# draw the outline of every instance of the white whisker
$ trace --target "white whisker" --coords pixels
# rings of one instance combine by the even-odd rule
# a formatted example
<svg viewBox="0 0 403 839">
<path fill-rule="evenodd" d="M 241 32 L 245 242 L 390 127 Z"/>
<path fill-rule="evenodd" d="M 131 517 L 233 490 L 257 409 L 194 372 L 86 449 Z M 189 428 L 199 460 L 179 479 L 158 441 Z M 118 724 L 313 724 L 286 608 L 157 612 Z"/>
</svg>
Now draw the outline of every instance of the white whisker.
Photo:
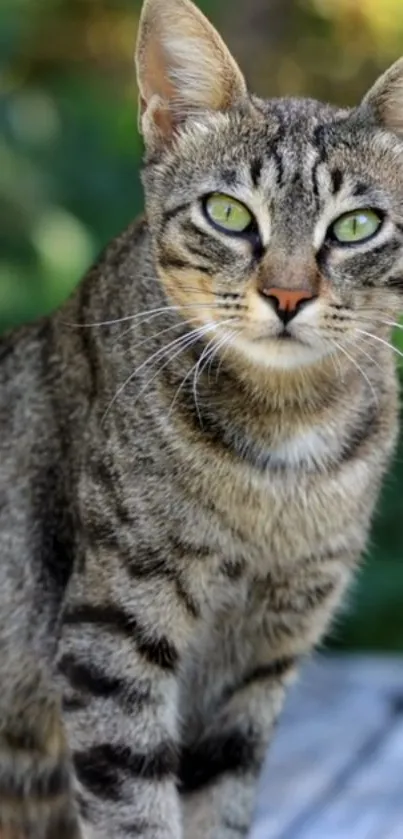
<svg viewBox="0 0 403 839">
<path fill-rule="evenodd" d="M 177 306 L 165 306 L 132 315 L 125 316 L 117 319 L 86 323 L 63 322 L 63 325 L 75 328 L 90 328 L 117 325 L 117 324 L 135 320 L 155 314 L 156 315 L 169 311 L 176 311 L 180 308 Z"/>
<path fill-rule="evenodd" d="M 166 355 L 172 349 L 179 345 L 179 351 L 170 355 L 168 359 L 157 371 L 155 375 L 148 380 L 145 385 L 138 393 L 133 403 L 134 404 L 140 396 L 165 367 L 184 350 L 198 339 L 208 333 L 212 330 L 231 322 L 231 318 L 226 320 L 216 323 L 204 325 L 193 330 L 185 335 L 175 339 L 165 346 L 156 351 L 151 357 L 146 360 L 130 374 L 118 389 L 108 406 L 102 418 L 102 424 L 107 415 L 118 398 L 127 386 L 139 372 L 154 361 L 158 361 Z"/>
<path fill-rule="evenodd" d="M 229 346 L 232 340 L 235 336 L 235 332 L 231 332 L 225 335 L 219 342 L 214 344 L 208 355 L 209 356 L 205 361 L 204 369 L 208 363 L 210 368 L 214 358 L 225 345 Z M 183 387 L 188 379 L 195 370 L 200 360 L 198 360 L 189 370 L 179 386 L 172 402 L 169 411 L 170 415 L 180 391 Z M 223 358 L 221 358 L 218 369 L 216 373 L 215 381 L 217 382 L 220 368 L 222 364 Z M 208 378 L 208 382 L 210 385 L 210 370 L 209 368 Z M 200 377 L 202 370 L 201 370 L 198 377 Z"/>
<path fill-rule="evenodd" d="M 227 340 L 223 344 L 225 347 L 225 349 L 221 356 L 216 373 L 215 381 L 217 382 L 218 380 L 221 369 L 224 359 L 226 352 L 233 342 L 233 340 L 235 337 L 236 333 L 234 332 L 230 332 L 227 337 Z"/>
<path fill-rule="evenodd" d="M 185 335 L 175 339 L 166 346 L 160 348 L 148 358 L 130 374 L 116 392 L 113 398 L 109 404 L 102 418 L 102 424 L 116 400 L 130 382 L 143 369 L 155 359 L 158 359 L 162 354 L 162 357 L 173 347 L 182 342 L 191 335 L 198 335 L 204 328 L 200 327 Z"/>
<path fill-rule="evenodd" d="M 198 379 L 202 372 L 203 368 L 202 364 L 206 357 L 208 358 L 210 347 L 215 345 L 215 338 L 213 337 L 208 343 L 201 354 L 199 359 L 197 363 L 194 368 L 193 383 L 193 393 L 195 405 L 201 428 L 203 426 L 201 414 L 199 408 L 197 396 L 197 383 Z"/>
<path fill-rule="evenodd" d="M 184 323 L 183 321 L 179 321 L 174 324 L 158 332 L 148 336 L 141 341 L 135 344 L 131 344 L 130 346 L 132 350 L 136 349 L 141 346 L 152 341 L 161 336 L 161 335 L 178 328 L 183 327 Z M 118 336 L 116 343 L 123 337 L 133 330 L 138 324 L 130 327 Z M 197 322 L 197 318 L 189 318 L 191 319 L 186 319 L 185 323 L 190 324 L 194 322 Z"/>
<path fill-rule="evenodd" d="M 373 313 L 373 315 L 368 317 L 362 315 L 359 310 L 357 313 L 357 322 L 360 322 L 361 320 L 376 324 L 387 326 L 392 328 L 403 329 L 403 323 L 398 322 L 380 317 L 377 313 Z"/>
<path fill-rule="evenodd" d="M 369 378 L 365 372 L 358 363 L 346 350 L 342 345 L 337 342 L 332 338 L 331 340 L 334 344 L 350 361 L 360 373 L 368 385 L 371 391 L 376 403 L 379 404 L 378 397 L 372 383 Z"/>
<path fill-rule="evenodd" d="M 177 352 L 170 356 L 164 364 L 158 368 L 156 372 L 146 383 L 137 395 L 133 403 L 133 405 L 166 366 L 186 349 L 196 342 L 198 338 L 203 337 L 211 331 L 222 325 L 226 321 L 216 324 L 209 324 L 202 327 L 187 334 L 184 338 L 188 339 L 186 342 L 182 344 Z"/>
<path fill-rule="evenodd" d="M 382 370 L 382 366 L 380 365 L 378 361 L 377 361 L 365 350 L 363 348 L 357 340 L 356 346 L 357 346 L 359 352 L 360 352 L 368 358 L 371 362 L 373 364 L 379 369 Z M 365 336 L 363 336 L 358 340 L 361 341 L 365 340 Z"/>
<path fill-rule="evenodd" d="M 171 305 L 157 308 L 115 319 L 86 323 L 62 322 L 64 326 L 75 328 L 93 328 L 116 325 L 130 321 L 145 319 L 150 316 L 150 320 L 166 312 L 176 311 L 179 312 L 190 309 L 199 308 L 213 309 L 223 307 L 219 301 L 213 304 L 201 303 L 195 303 L 178 306 L 179 305 Z"/>
<path fill-rule="evenodd" d="M 200 358 L 195 363 L 187 372 L 176 391 L 168 412 L 168 416 L 170 415 L 173 409 L 180 392 L 184 386 L 186 382 L 191 376 L 199 364 Z M 224 338 L 215 345 L 216 353 L 228 340 L 228 336 L 225 334 Z M 214 355 L 214 351 L 212 357 L 211 355 L 210 364 Z M 219 326 L 223 325 L 220 322 Z"/>
<path fill-rule="evenodd" d="M 395 353 L 399 356 L 403 358 L 403 352 L 399 350 L 395 347 L 389 342 L 382 338 L 373 334 L 357 328 L 357 332 L 377 341 L 386 346 Z"/>
<path fill-rule="evenodd" d="M 181 382 L 176 391 L 168 412 L 168 417 L 170 416 L 175 404 L 180 392 L 185 384 L 188 378 L 190 377 L 198 362 L 196 361 L 194 365 L 189 369 L 184 377 Z"/>
<path fill-rule="evenodd" d="M 403 324 L 398 322 L 383 319 L 378 321 L 379 323 L 390 327 L 399 329 L 403 329 Z"/>
<path fill-rule="evenodd" d="M 140 325 L 144 325 L 144 323 L 148 323 L 162 315 L 159 313 L 152 315 L 142 322 L 139 323 L 138 321 L 134 324 L 132 324 L 124 331 L 119 334 L 117 341 L 119 340 L 131 331 L 135 329 Z M 203 305 L 205 304 L 195 304 L 192 306 L 186 307 L 182 307 L 183 309 L 187 308 L 196 309 L 200 307 L 209 312 L 218 310 L 216 304 Z M 169 327 L 171 329 L 176 328 L 184 324 L 196 321 L 197 319 L 196 317 L 192 318 L 184 318 L 179 319 L 173 326 Z M 181 311 L 178 306 L 178 311 Z"/>
<path fill-rule="evenodd" d="M 331 353 L 329 357 L 332 361 L 335 371 L 337 377 L 338 375 L 343 382 L 343 374 L 341 366 L 341 362 L 339 357 L 333 353 Z M 332 342 L 333 343 L 332 339 L 328 339 Z"/>
<path fill-rule="evenodd" d="M 208 377 L 208 383 L 210 384 L 211 365 L 215 357 L 220 351 L 224 347 L 230 343 L 235 334 L 234 332 L 230 332 L 229 334 L 225 334 L 221 340 L 216 344 L 214 349 L 210 356 L 209 362 Z M 217 382 L 218 378 L 218 373 L 222 365 L 223 357 L 221 357 L 216 373 L 215 382 Z M 225 352 L 222 354 L 225 355 Z"/>
</svg>

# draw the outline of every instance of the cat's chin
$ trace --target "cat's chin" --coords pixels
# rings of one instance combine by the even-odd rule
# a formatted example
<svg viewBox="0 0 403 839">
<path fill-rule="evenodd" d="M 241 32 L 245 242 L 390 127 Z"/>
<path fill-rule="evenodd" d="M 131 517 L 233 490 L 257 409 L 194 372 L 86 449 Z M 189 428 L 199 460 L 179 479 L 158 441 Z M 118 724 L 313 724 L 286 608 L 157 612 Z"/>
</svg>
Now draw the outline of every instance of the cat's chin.
<svg viewBox="0 0 403 839">
<path fill-rule="evenodd" d="M 250 360 L 261 366 L 278 370 L 294 370 L 300 367 L 305 367 L 320 362 L 327 353 L 323 346 L 319 347 L 310 346 L 291 337 L 287 338 L 269 338 L 257 341 L 250 340 L 241 336 L 237 336 L 236 343 L 237 349 Z"/>
</svg>

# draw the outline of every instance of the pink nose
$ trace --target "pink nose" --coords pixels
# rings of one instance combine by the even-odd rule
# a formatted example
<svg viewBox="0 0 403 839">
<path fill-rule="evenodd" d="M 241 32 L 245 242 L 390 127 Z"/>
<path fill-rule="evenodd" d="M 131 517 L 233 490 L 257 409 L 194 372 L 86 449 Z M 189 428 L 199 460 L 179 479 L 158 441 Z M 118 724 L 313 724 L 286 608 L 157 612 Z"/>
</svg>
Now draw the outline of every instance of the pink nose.
<svg viewBox="0 0 403 839">
<path fill-rule="evenodd" d="M 306 289 L 289 289 L 273 287 L 271 288 L 263 288 L 261 292 L 272 304 L 277 314 L 285 324 L 294 317 L 303 305 L 315 299 L 317 295 L 312 294 L 312 292 Z"/>
</svg>

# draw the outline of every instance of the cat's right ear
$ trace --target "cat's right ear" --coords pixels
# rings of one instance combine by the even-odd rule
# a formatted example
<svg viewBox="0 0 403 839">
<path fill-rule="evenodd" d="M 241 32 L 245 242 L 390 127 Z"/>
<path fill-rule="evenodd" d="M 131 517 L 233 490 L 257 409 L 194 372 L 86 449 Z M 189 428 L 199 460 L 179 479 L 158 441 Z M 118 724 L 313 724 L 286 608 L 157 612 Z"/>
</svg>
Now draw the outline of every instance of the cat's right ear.
<svg viewBox="0 0 403 839">
<path fill-rule="evenodd" d="M 136 62 L 140 104 L 140 128 L 147 146 L 153 148 L 169 143 L 175 131 L 187 119 L 203 110 L 227 110 L 246 97 L 246 85 L 243 75 L 218 33 L 197 7 L 189 0 L 145 0 L 140 19 L 136 53 Z"/>
<path fill-rule="evenodd" d="M 403 57 L 397 61 L 378 79 L 370 90 L 366 95 L 361 105 L 361 111 L 363 107 L 367 113 L 369 113 L 376 124 L 397 135 L 403 140 Z"/>
</svg>

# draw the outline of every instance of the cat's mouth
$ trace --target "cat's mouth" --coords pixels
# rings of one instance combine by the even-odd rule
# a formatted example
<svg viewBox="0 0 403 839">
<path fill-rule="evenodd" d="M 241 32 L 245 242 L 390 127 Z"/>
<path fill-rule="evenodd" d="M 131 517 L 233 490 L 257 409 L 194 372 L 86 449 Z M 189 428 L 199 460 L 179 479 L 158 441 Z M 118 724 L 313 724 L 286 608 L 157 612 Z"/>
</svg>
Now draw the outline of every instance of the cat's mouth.
<svg viewBox="0 0 403 839">
<path fill-rule="evenodd" d="M 255 342 L 273 341 L 288 342 L 292 342 L 298 344 L 302 344 L 304 343 L 285 327 L 278 333 L 268 333 L 266 332 L 256 336 L 254 336 L 252 340 Z"/>
<path fill-rule="evenodd" d="M 288 370 L 318 362 L 326 354 L 326 348 L 321 344 L 313 345 L 309 340 L 309 336 L 299 335 L 296 329 L 285 325 L 281 327 L 268 324 L 265 329 L 262 323 L 259 330 L 253 333 L 239 332 L 235 339 L 235 344 L 254 362 L 265 367 Z"/>
<path fill-rule="evenodd" d="M 294 335 L 292 335 L 290 331 L 285 327 L 284 327 L 282 331 L 275 336 L 276 339 L 281 340 L 297 340 Z"/>
</svg>

